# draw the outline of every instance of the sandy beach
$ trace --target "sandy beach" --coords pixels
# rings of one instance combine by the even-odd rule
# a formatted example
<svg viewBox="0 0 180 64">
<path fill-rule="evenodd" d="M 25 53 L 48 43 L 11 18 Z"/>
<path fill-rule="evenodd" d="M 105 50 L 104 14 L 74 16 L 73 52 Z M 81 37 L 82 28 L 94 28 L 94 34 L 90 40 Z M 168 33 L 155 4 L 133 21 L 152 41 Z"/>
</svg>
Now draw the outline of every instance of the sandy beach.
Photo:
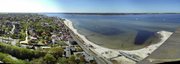
<svg viewBox="0 0 180 64">
<path fill-rule="evenodd" d="M 141 49 L 135 50 L 129 50 L 131 51 L 125 50 L 118 50 L 106 48 L 95 44 L 87 39 L 86 38 L 85 36 L 78 33 L 77 29 L 74 28 L 72 22 L 69 20 L 67 18 L 65 22 L 64 20 L 65 25 L 67 26 L 77 35 L 86 43 L 84 44 L 88 46 L 93 45 L 91 46 L 95 47 L 90 49 L 98 55 L 102 57 L 107 59 L 111 59 L 115 60 L 120 63 L 125 64 L 135 64 L 136 62 L 130 59 L 125 57 L 126 56 L 118 56 L 122 53 L 119 52 L 122 52 L 129 55 L 135 55 L 139 57 L 138 60 L 143 60 L 145 58 L 160 46 L 172 35 L 172 32 L 162 31 L 156 32 L 162 36 L 161 41 L 156 44 L 153 44 Z"/>
</svg>

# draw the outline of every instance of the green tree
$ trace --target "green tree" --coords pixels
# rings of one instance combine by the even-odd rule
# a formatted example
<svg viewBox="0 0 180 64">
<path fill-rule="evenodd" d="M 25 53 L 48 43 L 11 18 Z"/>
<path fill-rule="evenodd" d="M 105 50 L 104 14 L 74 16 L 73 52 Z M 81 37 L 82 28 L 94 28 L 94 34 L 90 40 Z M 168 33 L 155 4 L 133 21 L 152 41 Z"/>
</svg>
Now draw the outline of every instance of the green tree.
<svg viewBox="0 0 180 64">
<path fill-rule="evenodd" d="M 67 63 L 72 64 L 76 64 L 75 56 L 73 55 L 71 56 L 70 56 L 68 60 L 69 62 Z"/>
<path fill-rule="evenodd" d="M 18 59 L 17 60 L 14 56 L 14 59 L 11 55 L 3 53 L 0 52 L 0 60 L 5 63 L 12 64 L 28 64 L 28 62 Z"/>
<path fill-rule="evenodd" d="M 59 47 L 54 47 L 52 48 L 47 52 L 53 55 L 54 57 L 58 59 L 60 57 L 62 57 L 64 51 L 63 48 Z"/>
<path fill-rule="evenodd" d="M 59 57 L 58 62 L 60 64 L 68 64 L 68 59 L 64 57 L 60 58 Z"/>
<path fill-rule="evenodd" d="M 42 57 L 47 53 L 44 52 L 36 51 L 24 48 L 22 48 L 15 46 L 7 45 L 9 44 L 0 43 L 0 50 L 1 48 L 0 52 L 6 53 L 11 55 L 20 59 L 27 59 L 31 60 L 33 58 L 37 58 Z"/>
<path fill-rule="evenodd" d="M 45 64 L 44 60 L 42 59 L 44 58 L 37 58 L 39 59 L 34 59 L 31 61 L 29 62 L 32 64 Z"/>
<path fill-rule="evenodd" d="M 45 58 L 44 56 L 44 61 L 48 64 L 55 64 L 56 62 L 56 58 L 54 58 L 54 56 L 50 54 L 46 54 Z"/>
</svg>

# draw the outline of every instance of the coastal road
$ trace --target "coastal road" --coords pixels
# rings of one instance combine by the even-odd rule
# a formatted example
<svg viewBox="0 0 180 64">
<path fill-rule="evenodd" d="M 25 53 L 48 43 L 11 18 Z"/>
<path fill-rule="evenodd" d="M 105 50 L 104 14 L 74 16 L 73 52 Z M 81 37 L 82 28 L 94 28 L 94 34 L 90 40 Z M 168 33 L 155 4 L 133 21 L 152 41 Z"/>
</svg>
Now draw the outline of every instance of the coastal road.
<svg viewBox="0 0 180 64">
<path fill-rule="evenodd" d="M 71 33 L 71 35 L 73 38 L 79 45 L 85 52 L 91 56 L 93 56 L 97 62 L 99 64 L 112 64 L 106 61 L 104 61 L 106 60 L 101 57 L 97 55 L 93 52 L 91 51 L 89 47 L 85 46 L 78 38 L 79 37 L 75 37 L 77 36 Z"/>
<path fill-rule="evenodd" d="M 104 58 L 103 57 L 96 54 L 91 50 L 90 51 L 90 47 L 84 44 L 83 45 L 84 41 L 80 38 L 79 37 L 79 36 L 75 34 L 74 33 L 68 26 L 65 26 L 67 30 L 68 28 L 70 31 L 69 30 L 70 34 L 73 38 L 84 51 L 89 55 L 93 57 L 94 57 L 95 61 L 96 59 L 97 64 L 111 64 L 113 63 L 108 60 Z"/>
</svg>

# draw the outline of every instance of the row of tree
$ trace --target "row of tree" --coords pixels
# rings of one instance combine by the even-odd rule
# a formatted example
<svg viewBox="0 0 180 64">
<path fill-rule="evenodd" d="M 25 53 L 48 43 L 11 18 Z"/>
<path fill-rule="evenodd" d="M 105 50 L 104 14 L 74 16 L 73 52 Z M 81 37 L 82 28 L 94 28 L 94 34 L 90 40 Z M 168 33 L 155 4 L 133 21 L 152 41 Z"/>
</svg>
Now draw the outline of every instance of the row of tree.
<svg viewBox="0 0 180 64">
<path fill-rule="evenodd" d="M 0 51 L 0 61 L 1 61 L 7 64 L 29 64 L 29 62 L 26 62 L 26 61 L 15 58 L 14 59 L 11 55 L 2 53 Z"/>
<path fill-rule="evenodd" d="M 22 48 L 15 46 L 10 45 L 2 43 L 0 43 L 0 52 L 6 53 L 11 55 L 17 58 L 22 59 L 26 59 L 30 60 L 34 58 L 38 58 L 44 56 L 45 56 L 46 52 L 42 52 L 34 50 L 26 49 L 27 48 Z"/>
</svg>

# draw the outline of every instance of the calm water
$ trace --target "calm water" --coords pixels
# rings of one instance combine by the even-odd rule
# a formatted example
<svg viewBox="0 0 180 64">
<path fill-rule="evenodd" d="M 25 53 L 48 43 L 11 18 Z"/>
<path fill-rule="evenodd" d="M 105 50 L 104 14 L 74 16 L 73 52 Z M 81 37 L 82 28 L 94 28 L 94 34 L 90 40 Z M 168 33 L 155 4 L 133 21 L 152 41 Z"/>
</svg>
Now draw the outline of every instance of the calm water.
<svg viewBox="0 0 180 64">
<path fill-rule="evenodd" d="M 158 31 L 164 30 L 167 31 L 171 31 L 173 32 L 179 25 L 180 27 L 180 14 L 154 14 L 136 15 L 85 15 L 67 14 L 46 14 L 49 16 L 57 16 L 62 18 L 66 18 L 72 21 L 74 25 L 75 28 L 78 29 L 78 32 L 86 36 L 87 38 L 88 39 L 98 45 L 110 48 L 117 49 L 136 49 L 141 48 L 145 46 L 151 44 L 149 43 L 145 43 L 148 39 L 154 35 Z"/>
</svg>

